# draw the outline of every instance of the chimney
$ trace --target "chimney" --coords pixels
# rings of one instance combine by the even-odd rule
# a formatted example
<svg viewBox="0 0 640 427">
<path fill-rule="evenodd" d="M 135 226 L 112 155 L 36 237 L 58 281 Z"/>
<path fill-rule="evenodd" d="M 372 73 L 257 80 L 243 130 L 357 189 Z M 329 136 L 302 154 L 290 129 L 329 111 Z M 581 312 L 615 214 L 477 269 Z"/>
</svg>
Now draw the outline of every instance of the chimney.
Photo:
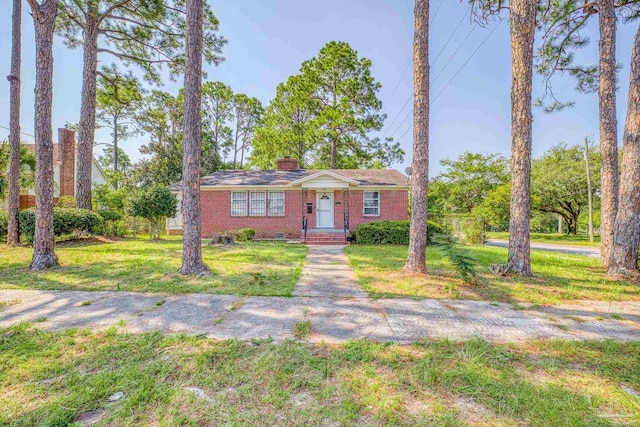
<svg viewBox="0 0 640 427">
<path fill-rule="evenodd" d="M 69 129 L 63 128 L 58 128 L 58 161 L 60 161 L 60 196 L 75 196 L 75 132 Z"/>
<path fill-rule="evenodd" d="M 293 171 L 298 170 L 298 160 L 285 156 L 284 158 L 280 159 L 277 160 L 277 170 L 280 171 Z"/>
</svg>

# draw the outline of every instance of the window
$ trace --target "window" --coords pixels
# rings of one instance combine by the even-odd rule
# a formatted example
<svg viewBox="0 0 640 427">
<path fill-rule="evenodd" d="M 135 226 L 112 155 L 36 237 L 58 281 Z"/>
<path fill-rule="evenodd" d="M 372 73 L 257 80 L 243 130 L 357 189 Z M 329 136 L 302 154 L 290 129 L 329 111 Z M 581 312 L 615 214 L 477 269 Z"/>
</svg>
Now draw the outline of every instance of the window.
<svg viewBox="0 0 640 427">
<path fill-rule="evenodd" d="M 380 216 L 380 191 L 364 191 L 364 216 Z"/>
<path fill-rule="evenodd" d="M 285 212 L 284 205 L 284 191 L 269 191 L 268 196 L 268 216 L 284 216 Z"/>
<path fill-rule="evenodd" d="M 233 191 L 231 195 L 231 216 L 247 216 L 247 191 Z"/>
<path fill-rule="evenodd" d="M 231 216 L 267 216 L 267 211 L 269 216 L 285 216 L 285 211 L 284 200 L 285 196 L 283 191 L 231 191 Z"/>
<path fill-rule="evenodd" d="M 266 191 L 250 191 L 249 214 L 251 216 L 266 216 Z"/>
</svg>

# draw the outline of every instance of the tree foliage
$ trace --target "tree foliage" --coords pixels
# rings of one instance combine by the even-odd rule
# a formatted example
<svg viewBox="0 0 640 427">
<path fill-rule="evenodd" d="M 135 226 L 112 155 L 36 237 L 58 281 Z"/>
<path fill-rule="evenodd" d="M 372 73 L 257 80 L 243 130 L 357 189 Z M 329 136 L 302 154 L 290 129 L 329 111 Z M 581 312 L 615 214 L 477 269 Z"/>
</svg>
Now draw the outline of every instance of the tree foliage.
<svg viewBox="0 0 640 427">
<path fill-rule="evenodd" d="M 481 154 L 465 152 L 455 160 L 445 159 L 440 162 L 445 169 L 442 173 L 435 177 L 430 189 L 430 195 L 432 199 L 439 199 L 435 203 L 443 211 L 450 213 L 471 213 L 473 209 L 484 201 L 489 193 L 497 187 L 509 181 L 509 171 L 508 160 L 498 154 Z"/>
<path fill-rule="evenodd" d="M 129 201 L 128 212 L 132 216 L 137 216 L 149 220 L 152 225 L 151 238 L 160 238 L 160 234 L 163 224 L 164 219 L 168 217 L 175 217 L 177 213 L 177 197 L 168 188 L 159 186 L 152 186 L 140 189 L 132 195 Z"/>
<path fill-rule="evenodd" d="M 119 60 L 126 66 L 135 65 L 142 69 L 145 79 L 158 84 L 161 79 L 161 71 L 166 68 L 172 79 L 184 71 L 185 0 L 94 0 L 88 1 L 60 0 L 57 20 L 56 31 L 63 39 L 65 44 L 72 49 L 83 47 L 88 41 L 88 37 L 96 37 L 98 41 L 97 52 Z M 205 8 L 204 27 L 205 31 L 203 56 L 206 61 L 216 64 L 222 62 L 221 50 L 227 41 L 218 34 L 219 22 L 208 3 Z"/>
<path fill-rule="evenodd" d="M 20 167 L 19 186 L 21 190 L 26 190 L 33 189 L 35 185 L 35 154 L 34 150 L 28 148 L 23 144 L 20 145 Z M 0 200 L 4 200 L 7 196 L 9 176 L 10 148 L 10 144 L 6 141 L 0 141 Z"/>
<path fill-rule="evenodd" d="M 565 144 L 558 144 L 550 149 L 539 159 L 534 160 L 532 170 L 532 198 L 534 210 L 545 213 L 554 213 L 562 216 L 568 226 L 569 233 L 576 234 L 578 218 L 581 212 L 585 210 L 588 202 L 587 179 L 585 170 L 584 149 L 581 145 L 569 146 Z M 592 181 L 594 185 L 594 193 L 599 187 L 599 172 L 596 166 L 599 162 L 599 153 L 595 149 L 589 160 L 591 165 Z"/>
<path fill-rule="evenodd" d="M 303 62 L 299 74 L 288 79 L 286 83 L 279 85 L 276 96 L 266 113 L 264 123 L 256 132 L 255 150 L 251 157 L 251 163 L 257 165 L 273 165 L 279 156 L 292 155 L 301 160 L 304 165 L 322 168 L 356 168 L 389 165 L 402 160 L 404 153 L 398 143 L 394 143 L 390 138 L 383 141 L 370 136 L 371 131 L 381 130 L 385 116 L 379 113 L 382 105 L 377 95 L 381 85 L 371 75 L 371 60 L 362 57 L 345 42 L 332 41 L 323 47 L 316 57 Z"/>
</svg>

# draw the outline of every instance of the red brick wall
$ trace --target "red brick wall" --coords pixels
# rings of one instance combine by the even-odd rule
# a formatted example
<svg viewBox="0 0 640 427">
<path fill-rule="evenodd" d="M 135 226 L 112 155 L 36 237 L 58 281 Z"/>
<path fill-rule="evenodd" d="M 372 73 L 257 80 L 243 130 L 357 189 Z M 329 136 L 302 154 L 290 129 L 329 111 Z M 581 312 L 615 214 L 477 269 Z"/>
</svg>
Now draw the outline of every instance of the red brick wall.
<svg viewBox="0 0 640 427">
<path fill-rule="evenodd" d="M 217 232 L 236 230 L 243 228 L 256 228 L 256 238 L 273 238 L 275 232 L 284 232 L 288 238 L 300 237 L 302 225 L 302 194 L 300 190 L 285 191 L 285 216 L 271 217 L 231 216 L 231 191 L 201 191 L 202 236 L 209 237 Z"/>
<path fill-rule="evenodd" d="M 208 237 L 217 232 L 236 230 L 243 228 L 256 228 L 256 238 L 273 238 L 275 232 L 284 232 L 288 238 L 299 238 L 301 234 L 303 211 L 306 215 L 308 220 L 308 228 L 312 229 L 316 227 L 316 190 L 285 190 L 285 216 L 277 217 L 257 217 L 245 216 L 241 217 L 231 216 L 231 191 L 201 191 L 202 227 L 203 236 Z M 406 220 L 408 216 L 408 190 L 381 190 L 380 216 L 363 216 L 363 190 L 350 190 L 349 195 L 350 217 L 350 229 L 354 230 L 357 224 L 380 220 Z M 343 212 L 344 202 L 342 190 L 335 190 L 334 195 L 334 226 L 340 230 L 343 226 Z M 310 214 L 306 214 L 306 202 L 312 202 L 314 211 Z"/>
<path fill-rule="evenodd" d="M 29 209 L 27 208 L 35 207 L 35 196 L 33 195 L 20 195 L 19 198 L 19 210 Z"/>
</svg>

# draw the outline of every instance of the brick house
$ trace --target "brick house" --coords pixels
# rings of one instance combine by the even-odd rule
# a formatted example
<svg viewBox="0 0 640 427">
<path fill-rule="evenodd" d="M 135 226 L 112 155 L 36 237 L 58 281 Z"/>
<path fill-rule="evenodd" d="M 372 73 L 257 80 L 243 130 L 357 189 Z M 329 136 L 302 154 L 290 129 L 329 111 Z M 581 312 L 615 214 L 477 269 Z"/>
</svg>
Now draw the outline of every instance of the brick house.
<svg viewBox="0 0 640 427">
<path fill-rule="evenodd" d="M 53 143 L 54 191 L 54 200 L 61 196 L 75 196 L 76 179 L 77 175 L 76 160 L 76 151 L 75 132 L 69 129 L 63 128 L 58 128 L 58 143 Z M 91 175 L 93 185 L 104 184 L 108 182 L 103 170 L 95 158 L 93 156 L 92 161 Z M 35 206 L 35 193 L 33 189 L 26 191 L 21 191 L 20 198 L 20 210 Z M 35 151 L 35 144 L 26 144 L 27 148 Z"/>
<path fill-rule="evenodd" d="M 202 235 L 208 237 L 219 232 L 232 231 L 244 228 L 255 228 L 256 238 L 271 239 L 276 238 L 303 239 L 309 243 L 344 243 L 348 232 L 353 232 L 358 224 L 379 220 L 404 220 L 408 218 L 408 178 L 397 170 L 383 169 L 361 169 L 313 170 L 299 169 L 297 159 L 279 159 L 277 170 L 222 170 L 203 177 L 201 183 Z M 180 233 L 182 228 L 181 213 L 167 221 L 167 232 Z M 180 183 L 170 186 L 180 199 Z"/>
</svg>

